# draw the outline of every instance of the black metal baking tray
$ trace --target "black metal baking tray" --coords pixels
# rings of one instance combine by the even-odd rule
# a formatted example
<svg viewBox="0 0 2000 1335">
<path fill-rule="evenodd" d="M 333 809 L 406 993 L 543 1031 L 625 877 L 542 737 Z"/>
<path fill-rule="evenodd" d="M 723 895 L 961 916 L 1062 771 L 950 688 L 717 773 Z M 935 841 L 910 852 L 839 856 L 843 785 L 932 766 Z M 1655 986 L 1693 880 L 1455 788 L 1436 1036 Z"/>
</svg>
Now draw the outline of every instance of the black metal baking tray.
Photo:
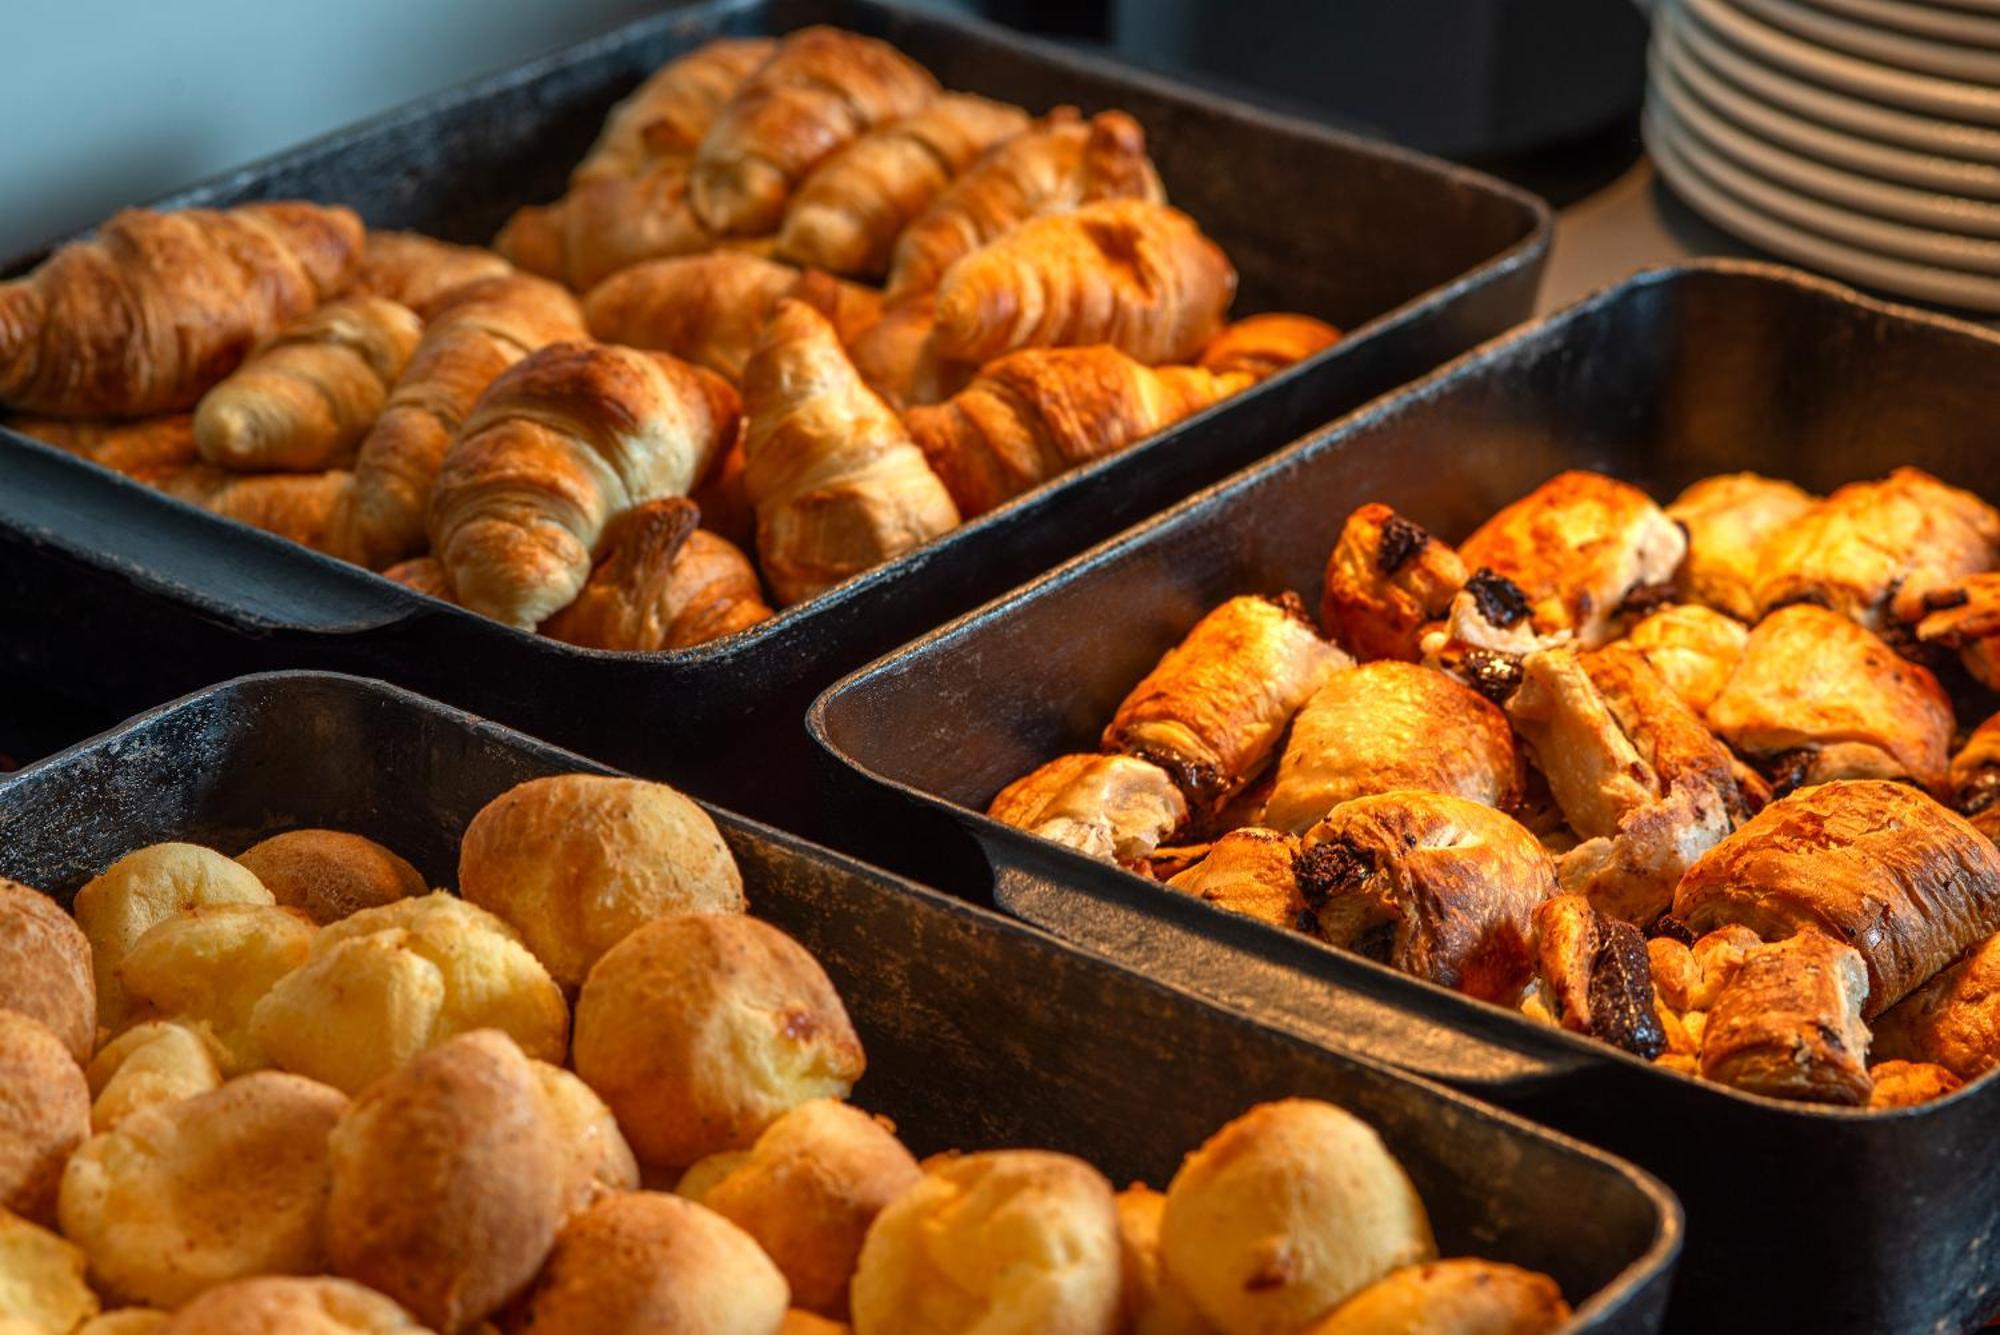
<svg viewBox="0 0 2000 1335">
<path fill-rule="evenodd" d="M 314 665 L 390 678 L 768 816 L 811 818 L 811 751 L 799 722 L 813 695 L 836 677 L 1526 317 L 1548 248 L 1549 213 L 1538 200 L 1475 172 L 1212 96 L 1136 70 L 980 23 L 863 0 L 725 0 L 662 14 L 517 69 L 450 91 L 173 196 L 168 206 L 299 196 L 356 206 L 372 224 L 483 242 L 517 204 L 555 196 L 612 102 L 654 66 L 720 33 L 783 30 L 822 20 L 889 38 L 947 84 L 1034 106 L 1124 107 L 1143 123 L 1169 193 L 1227 248 L 1243 275 L 1238 310 L 1304 309 L 1351 331 L 1338 347 L 1124 454 L 1073 473 L 805 606 L 723 643 L 670 653 L 615 656 L 513 632 L 352 567 L 243 529 L 0 430 L 0 623 L 11 627 L 6 650 L 31 673 L 135 706 L 241 671 Z"/>
<path fill-rule="evenodd" d="M 1683 1079 L 1620 1052 L 1208 906 L 979 815 L 998 787 L 1060 752 L 1091 749 L 1121 697 L 1206 610 L 1235 593 L 1300 589 L 1315 597 L 1338 524 L 1356 504 L 1381 499 L 1452 540 L 1564 467 L 1599 468 L 1668 495 L 1703 474 L 1749 468 L 1824 489 L 1910 462 L 2000 501 L 2000 336 L 1978 327 L 1864 299 L 1839 286 L 1774 266 L 1724 261 L 1653 271 L 1478 351 L 835 686 L 808 719 L 818 741 L 877 790 L 873 826 L 893 831 L 918 811 L 948 814 L 987 854 L 992 878 L 970 892 L 1149 975 L 1211 995 L 1279 1026 L 1331 1039 L 1509 1105 L 1636 1159 L 1676 1186 L 1690 1210 L 1689 1251 L 1670 1320 L 1682 1330 L 1955 1331 L 2000 1308 L 2000 1078 L 1990 1077 L 1937 1104 L 1883 1116 L 1800 1107 Z M 870 852 L 894 866 L 897 846 L 886 838 Z"/>
<path fill-rule="evenodd" d="M 1343 1057 L 1108 965 L 1020 925 L 723 812 L 714 813 L 744 873 L 751 909 L 793 935 L 825 965 L 853 1016 L 870 1059 L 856 1102 L 890 1116 L 914 1152 L 1019 1145 L 1065 1149 L 1097 1164 L 1118 1183 L 1141 1178 L 1164 1187 L 1185 1152 L 1254 1101 L 1296 1093 L 1328 1098 L 1371 1121 L 1406 1164 L 1430 1208 L 1445 1254 L 1479 1253 L 1549 1271 L 1580 1306 L 1577 1332 L 1656 1331 L 1680 1240 L 1675 1200 L 1650 1176 L 1588 1147 L 1361 1059 Z M 165 839 L 192 839 L 232 853 L 279 829 L 325 824 L 367 834 L 402 852 L 437 886 L 454 883 L 460 833 L 484 803 L 523 779 L 602 766 L 377 681 L 297 671 L 236 679 L 155 710 L 0 783 L 0 871 L 62 898 L 127 850 Z"/>
</svg>

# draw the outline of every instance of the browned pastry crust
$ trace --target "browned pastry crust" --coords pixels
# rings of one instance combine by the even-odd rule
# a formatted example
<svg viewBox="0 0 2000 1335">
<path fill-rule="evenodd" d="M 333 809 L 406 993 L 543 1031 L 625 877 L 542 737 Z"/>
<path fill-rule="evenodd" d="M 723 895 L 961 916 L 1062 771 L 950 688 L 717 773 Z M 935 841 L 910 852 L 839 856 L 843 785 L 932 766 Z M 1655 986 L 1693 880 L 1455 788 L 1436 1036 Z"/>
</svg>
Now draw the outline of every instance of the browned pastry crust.
<svg viewBox="0 0 2000 1335">
<path fill-rule="evenodd" d="M 1536 906 L 1555 892 L 1554 867 L 1539 843 L 1516 821 L 1484 804 L 1437 792 L 1397 791 L 1345 802 L 1306 833 L 1296 869 L 1299 887 L 1312 917 L 1314 933 L 1329 943 L 1380 959 L 1400 970 L 1481 999 L 1512 1005 L 1529 981 L 1534 970 L 1533 917 Z"/>
<path fill-rule="evenodd" d="M 424 1335 L 424 1331 L 396 1302 L 350 1281 L 329 1277 L 261 1276 L 235 1280 L 207 1289 L 156 1327 L 143 1328 L 151 1335 L 389 1335 L 396 1332 Z"/>
<path fill-rule="evenodd" d="M 52 898 L 24 884 L 0 876 L 0 1010 L 13 1010 L 42 1023 L 59 1039 L 79 1064 L 88 1062 L 96 1040 L 97 1009 L 91 945 L 72 916 Z"/>
<path fill-rule="evenodd" d="M 1550 1276 L 1503 1263 L 1474 1258 L 1454 1258 L 1404 1267 L 1363 1289 L 1324 1318 L 1305 1329 L 1300 1335 L 1552 1335 L 1568 1326 L 1572 1313 L 1557 1283 Z"/>
<path fill-rule="evenodd" d="M 1529 495 L 1501 509 L 1458 547 L 1468 569 L 1490 569 L 1527 593 L 1533 627 L 1539 632 L 1572 631 L 1586 649 L 1612 639 L 1622 610 L 1632 598 L 1671 582 L 1688 546 L 1684 533 L 1645 493 L 1623 482 L 1593 472 L 1571 471 L 1557 475 Z"/>
<path fill-rule="evenodd" d="M 1320 618 L 1332 637 L 1362 661 L 1385 658 L 1416 662 L 1422 657 L 1420 642 L 1424 626 L 1443 617 L 1469 573 L 1455 550 L 1384 504 L 1370 503 L 1357 508 L 1348 517 L 1329 556 L 1324 578 Z"/>
<path fill-rule="evenodd" d="M 1755 622 L 1760 612 L 1754 590 L 1762 574 L 1762 552 L 1771 535 L 1813 508 L 1817 499 L 1792 483 L 1747 472 L 1712 476 L 1691 484 L 1667 508 L 1667 514 L 1688 533 L 1688 552 L 1679 577 L 1682 589 L 1691 600 L 1746 622 Z"/>
<path fill-rule="evenodd" d="M 1222 376 L 1190 366 L 1147 367 L 1114 347 L 1100 346 L 1022 350 L 988 363 L 968 386 L 937 407 L 914 406 L 905 413 L 906 426 L 967 520 L 983 514 L 1062 473 L 1129 447 L 1249 386 L 1247 375 Z"/>
<path fill-rule="evenodd" d="M 1198 813 L 1211 813 L 1258 774 L 1273 754 L 1283 732 L 1301 706 L 1351 660 L 1319 637 L 1294 594 L 1273 599 L 1246 595 L 1231 599 L 1207 614 L 1126 696 L 1102 736 L 1103 747 L 1147 760 L 1168 771 Z"/>
<path fill-rule="evenodd" d="M 300 909 L 323 927 L 358 912 L 400 899 L 424 896 L 429 889 L 423 877 L 410 863 L 386 847 L 357 834 L 330 829 L 307 828 L 288 831 L 260 841 L 235 857 L 269 890 L 278 905 Z"/>
<path fill-rule="evenodd" d="M 353 474 L 340 470 L 312 473 L 243 474 L 198 463 L 158 473 L 147 479 L 165 493 L 198 506 L 210 512 L 320 550 L 329 550 L 332 525 L 353 484 Z"/>
<path fill-rule="evenodd" d="M 755 511 L 747 493 L 744 479 L 747 468 L 742 435 L 689 495 L 700 510 L 700 527 L 724 539 L 737 549 L 748 549 L 755 544 Z"/>
<path fill-rule="evenodd" d="M 1310 917 L 1293 867 L 1301 846 L 1297 837 L 1266 828 L 1250 827 L 1230 831 L 1215 842 L 1204 859 L 1166 881 L 1173 890 L 1283 929 L 1309 929 Z"/>
<path fill-rule="evenodd" d="M 1892 600 L 1902 585 L 1933 586 L 2000 564 L 2000 513 L 1972 494 L 1946 485 L 1921 470 L 1904 467 L 1881 480 L 1846 485 L 1770 536 L 1760 555 L 1755 594 L 1760 613 L 1805 601 L 1828 607 L 1879 633 L 1889 625 Z"/>
<path fill-rule="evenodd" d="M 1996 713 L 1978 726 L 1951 761 L 1948 770 L 1947 794 L 1950 805 L 1990 838 L 2000 839 L 2000 713 Z"/>
<path fill-rule="evenodd" d="M 1872 1110 L 1886 1110 L 1916 1106 L 1945 1097 L 1961 1088 L 1964 1082 L 1943 1067 L 1928 1063 L 1888 1060 L 1879 1062 L 1868 1068 L 1872 1086 L 1867 1106 Z"/>
<path fill-rule="evenodd" d="M 0 284 L 0 403 L 11 409 L 61 416 L 142 416 L 187 410 L 262 340 L 346 286 L 361 255 L 364 227 L 351 209 L 272 201 L 221 211 L 120 211 L 102 225 L 93 239 L 66 244 L 23 279 Z"/>
<path fill-rule="evenodd" d="M 1632 923 L 1606 915 L 1578 894 L 1561 894 L 1538 904 L 1533 913 L 1536 970 L 1540 996 L 1552 1019 L 1567 1030 L 1592 1036 L 1650 1060 L 1667 1048 L 1667 1039 L 1656 1012 L 1651 947 Z"/>
<path fill-rule="evenodd" d="M 1869 980 L 1866 1016 L 1873 1018 L 1916 989 L 1963 952 L 2000 928 L 2000 850 L 1958 816 L 1906 784 L 1878 781 L 1838 781 L 1798 791 L 1773 803 L 1692 866 L 1675 893 L 1673 915 L 1699 933 L 1734 922 L 1773 942 L 1813 928 L 1856 948 L 1866 962 Z"/>
<path fill-rule="evenodd" d="M 925 293 L 885 308 L 880 319 L 853 337 L 848 347 L 856 368 L 868 385 L 899 411 L 940 403 L 967 386 L 980 368 L 977 364 L 943 357 L 935 348 L 935 294 Z"/>
<path fill-rule="evenodd" d="M 66 1161 L 91 1132 L 91 1096 L 84 1073 L 66 1047 L 66 1039 L 39 1021 L 14 1010 L 0 1009 L 0 1112 L 0 1208 L 42 1223 L 53 1218 Z"/>
<path fill-rule="evenodd" d="M 1726 685 L 1740 662 L 1750 633 L 1742 623 L 1700 604 L 1677 604 L 1657 611 L 1635 624 L 1625 641 L 1642 655 L 1665 683 L 1697 714 L 1704 714 Z"/>
<path fill-rule="evenodd" d="M 1752 630 L 1738 668 L 1708 710 L 1708 720 L 1719 735 L 1744 754 L 1773 760 L 1784 757 L 1795 781 L 1818 782 L 1847 777 L 1908 777 L 1936 792 L 1944 780 L 1954 720 L 1949 700 L 1930 671 L 1899 656 L 1873 633 L 1839 613 L 1803 603 L 1770 614 Z"/>
<path fill-rule="evenodd" d="M 1144 200 L 1114 200 L 1028 221 L 956 263 L 939 279 L 935 337 L 940 355 L 981 362 L 1021 348 L 1109 344 L 1148 364 L 1191 361 L 1220 329 L 1235 291 L 1236 273 L 1225 254 L 1188 216 L 1166 205 Z"/>
<path fill-rule="evenodd" d="M 2000 934 L 1987 939 L 1878 1017 L 1874 1026 L 1876 1056 L 1936 1063 L 1969 1082 L 2000 1065 Z"/>
<path fill-rule="evenodd" d="M 608 650 L 645 651 L 682 648 L 732 633 L 771 617 L 771 609 L 763 603 L 756 573 L 742 553 L 724 539 L 697 528 L 698 507 L 683 498 L 647 502 L 621 514 L 606 527 L 596 565 L 577 599 L 542 625 L 543 633 L 570 643 Z"/>
<path fill-rule="evenodd" d="M 191 415 L 185 413 L 130 421 L 18 417 L 7 419 L 5 426 L 98 465 L 145 482 L 195 462 L 197 455 Z"/>
<path fill-rule="evenodd" d="M 1197 364 L 1217 374 L 1247 374 L 1258 383 L 1338 343 L 1340 331 L 1329 324 L 1305 315 L 1290 313 L 1266 313 L 1250 316 L 1230 324 L 1217 333 L 1202 350 Z"/>
<path fill-rule="evenodd" d="M 1169 775 L 1156 765 L 1125 755 L 1077 755 L 1060 756 L 1001 789 L 986 813 L 996 820 L 1064 845 L 1102 861 L 1138 868 L 1163 840 L 1187 822 L 1187 802 Z"/>
<path fill-rule="evenodd" d="M 571 174 L 572 185 L 600 177 L 636 177 L 657 159 L 690 157 L 720 112 L 748 76 L 770 56 L 778 44 L 772 38 L 717 38 L 657 69 L 631 93 L 612 108 L 596 141 Z"/>
<path fill-rule="evenodd" d="M 1523 765 L 1505 716 L 1488 701 L 1442 672 L 1394 660 L 1380 660 L 1332 673 L 1298 713 L 1280 761 L 1276 785 L 1266 807 L 1264 823 L 1281 830 L 1302 831 L 1344 802 L 1362 796 L 1408 789 L 1449 794 L 1506 810 L 1520 802 L 1524 782 Z"/>
<path fill-rule="evenodd" d="M 1892 603 L 1897 619 L 1907 625 L 1920 643 L 1956 650 L 1966 670 L 1977 681 L 1990 689 L 2000 690 L 2000 572 L 1980 572 L 1943 584 L 1925 585 L 1905 584 Z"/>
<path fill-rule="evenodd" d="M 624 268 L 646 260 L 694 254 L 711 248 L 717 240 L 699 224 L 688 202 L 688 166 L 680 159 L 658 161 L 638 176 L 598 176 L 578 184 L 554 204 L 525 206 L 515 212 L 492 241 L 495 251 L 520 269 L 583 291 Z"/>
<path fill-rule="evenodd" d="M 485 248 L 447 243 L 415 232 L 370 230 L 352 291 L 382 297 L 400 304 L 428 320 L 436 304 L 472 282 L 510 275 L 514 269 L 504 258 Z"/>
<path fill-rule="evenodd" d="M 882 41 L 824 26 L 813 26 L 786 35 L 772 55 L 749 76 L 717 116 L 695 153 L 690 192 L 694 211 L 705 227 L 722 235 L 758 235 L 777 230 L 788 197 L 810 170 L 833 152 L 873 128 L 921 109 L 937 94 L 937 83 L 928 71 Z"/>
<path fill-rule="evenodd" d="M 397 563 L 380 572 L 383 577 L 426 595 L 448 602 L 452 601 L 449 581 L 442 565 L 436 558 L 426 555 Z"/>
<path fill-rule="evenodd" d="M 1811 929 L 1784 940 L 1751 948 L 1731 982 L 1719 993 L 1703 1031 L 1699 1072 L 1706 1079 L 1772 1098 L 1852 1105 L 1866 1104 L 1872 1087 L 1865 1062 L 1869 1036 L 1861 1017 L 1869 991 L 1867 969 L 1859 952 Z"/>
</svg>

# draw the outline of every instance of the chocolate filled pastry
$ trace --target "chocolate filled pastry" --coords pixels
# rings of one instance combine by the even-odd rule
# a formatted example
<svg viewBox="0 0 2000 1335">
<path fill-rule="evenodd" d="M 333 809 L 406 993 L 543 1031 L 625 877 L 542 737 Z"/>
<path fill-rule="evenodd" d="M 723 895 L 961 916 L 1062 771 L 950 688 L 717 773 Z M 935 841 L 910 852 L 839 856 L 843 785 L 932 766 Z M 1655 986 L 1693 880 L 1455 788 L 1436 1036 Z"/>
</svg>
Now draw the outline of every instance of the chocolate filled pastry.
<svg viewBox="0 0 2000 1335">
<path fill-rule="evenodd" d="M 1312 917 L 1314 934 L 1331 944 L 1381 960 L 1404 972 L 1481 999 L 1512 1005 L 1534 973 L 1534 911 L 1555 892 L 1554 868 L 1547 853 L 1524 827 L 1487 805 L 1446 794 L 1404 791 L 1346 801 L 1307 833 L 1296 866 L 1298 885 Z"/>
<path fill-rule="evenodd" d="M 1543 901 L 1533 911 L 1536 974 L 1542 1003 L 1553 1020 L 1566 1029 L 1596 1038 L 1650 1060 L 1666 1050 L 1667 1042 L 1656 1008 L 1649 944 L 1633 924 L 1602 913 L 1581 895 L 1563 894 Z"/>
<path fill-rule="evenodd" d="M 1955 651 L 1968 674 L 1986 688 L 2000 690 L 2000 572 L 1980 572 L 1946 584 L 1906 585 L 1894 602 L 1896 618 L 1921 644 Z"/>
<path fill-rule="evenodd" d="M 1127 755 L 1062 755 L 1002 789 L 987 809 L 990 818 L 1075 849 L 1097 860 L 1139 867 L 1163 840 L 1186 822 L 1189 807 L 1172 778 L 1157 765 Z"/>
<path fill-rule="evenodd" d="M 1702 1077 L 1752 1093 L 1780 1099 L 1852 1105 L 1866 1104 L 1872 1088 L 1866 1062 L 1869 1033 L 1861 1018 L 1869 993 L 1868 971 L 1859 952 L 1813 929 L 1784 940 L 1752 948 L 1715 1002 L 1703 1033 L 1699 1067 Z"/>
<path fill-rule="evenodd" d="M 1943 1067 L 1968 1082 L 2000 1065 L 2000 935 L 1991 936 L 1875 1020 L 1875 1056 L 1933 1063 Z"/>
<path fill-rule="evenodd" d="M 1637 622 L 1626 638 L 1631 647 L 1639 651 L 1664 682 L 1698 715 L 1704 714 L 1725 687 L 1740 662 L 1748 641 L 1749 629 L 1740 622 L 1704 606 L 1690 603 L 1667 606 Z"/>
<path fill-rule="evenodd" d="M 1352 660 L 1320 637 L 1294 594 L 1273 598 L 1240 595 L 1207 614 L 1123 700 L 1101 739 L 1105 748 L 1153 762 L 1171 775 L 1196 812 L 1212 812 L 1255 777 L 1271 757 L 1287 724 L 1313 694 Z"/>
<path fill-rule="evenodd" d="M 1680 576 L 1681 589 L 1696 602 L 1744 621 L 1756 621 L 1760 611 L 1755 594 L 1764 547 L 1774 533 L 1813 508 L 1817 499 L 1790 482 L 1746 472 L 1712 476 L 1693 483 L 1667 506 L 1667 515 L 1688 533 L 1688 551 Z"/>
<path fill-rule="evenodd" d="M 1953 808 L 1968 818 L 1974 826 L 1990 838 L 2000 837 L 2000 714 L 1994 714 L 1974 730 L 1964 746 L 1951 760 L 1948 771 L 1948 799 Z"/>
<path fill-rule="evenodd" d="M 1282 928 L 1311 930 L 1311 917 L 1300 889 L 1295 866 L 1301 843 L 1296 837 L 1274 830 L 1253 827 L 1233 830 L 1216 840 L 1203 859 L 1166 882 L 1172 889 L 1233 912 Z"/>
<path fill-rule="evenodd" d="M 1420 639 L 1425 626 L 1446 616 L 1453 598 L 1466 583 L 1468 572 L 1455 550 L 1386 505 L 1371 502 L 1350 513 L 1328 559 L 1324 577 L 1321 618 L 1329 633 L 1362 661 L 1385 658 L 1416 662 L 1422 658 Z"/>
<path fill-rule="evenodd" d="M 1868 969 L 1866 1018 L 1880 1014 L 2000 927 L 2000 851 L 1962 818 L 1908 785 L 1878 781 L 1837 781 L 1797 792 L 1774 802 L 1690 868 L 1674 895 L 1673 915 L 1700 933 L 1734 922 L 1773 942 L 1813 929 L 1858 950 Z"/>
</svg>

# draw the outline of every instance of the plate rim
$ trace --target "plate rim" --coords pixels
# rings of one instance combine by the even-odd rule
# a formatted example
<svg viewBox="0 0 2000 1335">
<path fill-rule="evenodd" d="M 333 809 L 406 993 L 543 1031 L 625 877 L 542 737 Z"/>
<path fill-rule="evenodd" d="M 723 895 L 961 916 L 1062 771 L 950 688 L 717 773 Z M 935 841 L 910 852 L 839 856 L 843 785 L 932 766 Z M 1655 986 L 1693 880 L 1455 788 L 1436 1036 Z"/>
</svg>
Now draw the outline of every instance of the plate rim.
<svg viewBox="0 0 2000 1335">
<path fill-rule="evenodd" d="M 1809 44 L 1895 70 L 1989 87 L 2000 87 L 2000 51 L 1970 43 L 1942 42 L 1883 28 L 1839 14 L 1824 13 L 1803 0 L 1727 0 L 1752 17 Z"/>
</svg>

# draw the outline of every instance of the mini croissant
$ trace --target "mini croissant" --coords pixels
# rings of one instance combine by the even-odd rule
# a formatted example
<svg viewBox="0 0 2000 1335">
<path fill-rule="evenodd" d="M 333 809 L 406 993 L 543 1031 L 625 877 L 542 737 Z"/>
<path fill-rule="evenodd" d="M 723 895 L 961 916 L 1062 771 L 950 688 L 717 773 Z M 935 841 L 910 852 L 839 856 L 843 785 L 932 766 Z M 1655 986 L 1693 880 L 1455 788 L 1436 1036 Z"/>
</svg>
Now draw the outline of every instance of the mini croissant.
<svg viewBox="0 0 2000 1335">
<path fill-rule="evenodd" d="M 1107 343 L 1148 364 L 1192 361 L 1220 328 L 1235 291 L 1236 273 L 1225 255 L 1187 216 L 1167 206 L 1143 201 L 1112 201 L 1030 221 L 953 265 L 939 285 L 936 311 L 938 352 L 946 356 L 983 361 L 1019 348 Z"/>
<path fill-rule="evenodd" d="M 827 320 L 804 302 L 780 301 L 745 370 L 744 393 L 747 417 L 745 486 L 757 514 L 758 546 L 763 571 L 782 604 L 797 603 L 950 530 L 960 522 L 954 503 L 894 413 L 860 380 Z"/>
<path fill-rule="evenodd" d="M 275 201 L 222 211 L 122 211 L 103 224 L 94 239 L 66 244 L 20 281 L 0 283 L 0 404 L 23 411 L 62 416 L 140 416 L 187 410 L 264 339 L 346 286 L 361 256 L 364 228 L 351 209 Z"/>
<path fill-rule="evenodd" d="M 354 278 L 353 291 L 382 297 L 400 304 L 428 320 L 435 305 L 459 289 L 477 281 L 512 274 L 513 266 L 498 254 L 484 248 L 447 243 L 410 231 L 369 231 L 361 264 Z"/>
<path fill-rule="evenodd" d="M 591 572 L 592 558 L 610 521 L 620 513 L 646 501 L 686 494 L 730 445 L 741 425 L 737 393 L 717 376 L 662 354 L 597 344 L 558 343 L 533 353 L 492 383 L 453 443 L 437 478 L 429 516 L 432 545 L 460 605 L 515 626 L 530 629 L 577 598 Z"/>
<path fill-rule="evenodd" d="M 1249 385 L 1248 375 L 1222 376 L 1191 366 L 1147 367 L 1110 346 L 1022 350 L 988 364 L 971 384 L 942 405 L 909 409 L 905 420 L 911 434 L 967 519 L 982 514 L 1064 471 L 1117 452 Z"/>
<path fill-rule="evenodd" d="M 778 44 L 772 38 L 718 38 L 654 71 L 635 91 L 612 108 L 599 137 L 572 173 L 572 185 L 603 177 L 637 176 L 658 158 L 691 156 L 719 112 L 750 74 L 769 57 Z"/>
<path fill-rule="evenodd" d="M 1217 374 L 1245 374 L 1258 383 L 1334 345 L 1342 336 L 1336 328 L 1309 316 L 1287 313 L 1264 313 L 1232 323 L 1218 333 L 1201 352 L 1198 365 Z"/>
<path fill-rule="evenodd" d="M 749 77 L 703 138 L 694 160 L 691 193 L 695 214 L 710 231 L 726 235 L 757 235 L 776 230 L 789 193 L 811 168 L 833 151 L 886 121 L 915 112 L 936 96 L 937 83 L 928 71 L 882 41 L 817 25 L 787 35 L 772 56 Z"/>
<path fill-rule="evenodd" d="M 605 531 L 600 559 L 577 600 L 543 624 L 543 633 L 572 644 L 610 650 L 646 651 L 679 649 L 730 634 L 771 617 L 772 611 L 763 601 L 756 573 L 743 553 L 719 535 L 697 528 L 698 508 L 687 499 L 671 498 L 642 504 L 617 517 Z"/>
</svg>

